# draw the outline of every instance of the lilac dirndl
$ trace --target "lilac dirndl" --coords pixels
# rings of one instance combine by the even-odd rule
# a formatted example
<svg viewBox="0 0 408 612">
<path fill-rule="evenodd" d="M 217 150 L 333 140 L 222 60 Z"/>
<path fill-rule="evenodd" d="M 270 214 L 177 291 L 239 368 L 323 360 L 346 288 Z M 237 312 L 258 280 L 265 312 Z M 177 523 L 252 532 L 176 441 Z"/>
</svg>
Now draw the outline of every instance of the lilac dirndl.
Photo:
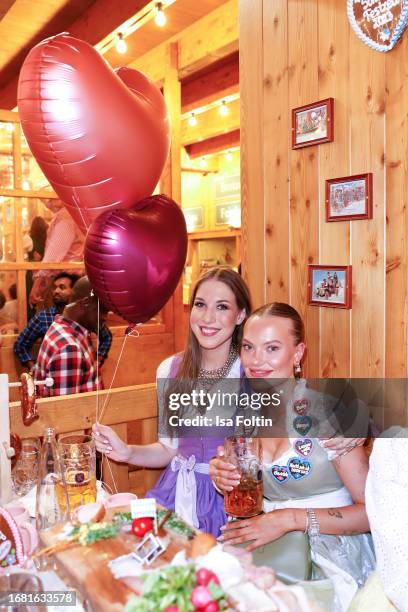
<svg viewBox="0 0 408 612">
<path fill-rule="evenodd" d="M 227 517 L 224 511 L 224 498 L 214 487 L 209 475 L 209 460 L 217 454 L 217 447 L 223 445 L 225 437 L 233 434 L 233 429 L 225 427 L 225 436 L 221 439 L 210 435 L 201 437 L 180 437 L 178 441 L 177 454 L 165 470 L 153 488 L 147 492 L 146 497 L 154 497 L 157 502 L 179 514 L 186 522 L 201 530 L 212 534 L 217 538 L 220 534 L 220 529 L 227 521 Z M 175 378 L 181 359 L 181 355 L 175 355 L 171 360 L 168 378 Z M 238 357 L 227 377 L 240 377 L 241 371 Z"/>
</svg>

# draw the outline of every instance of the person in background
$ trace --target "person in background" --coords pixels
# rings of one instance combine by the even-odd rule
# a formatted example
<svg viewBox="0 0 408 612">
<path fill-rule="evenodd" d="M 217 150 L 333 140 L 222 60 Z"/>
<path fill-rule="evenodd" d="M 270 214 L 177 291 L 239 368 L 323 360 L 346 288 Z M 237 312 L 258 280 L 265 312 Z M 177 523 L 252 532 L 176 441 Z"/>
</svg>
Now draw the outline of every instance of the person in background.
<svg viewBox="0 0 408 612">
<path fill-rule="evenodd" d="M 44 263 L 71 261 L 82 261 L 84 237 L 60 199 L 44 199 L 43 201 L 47 208 L 53 212 L 54 216 L 49 226 L 43 259 Z M 33 285 L 29 297 L 29 303 L 32 307 L 43 300 L 44 293 L 53 276 L 53 271 L 45 269 L 33 272 Z"/>
<path fill-rule="evenodd" d="M 103 386 L 98 368 L 95 349 L 92 344 L 90 332 L 98 332 L 98 325 L 103 324 L 107 311 L 94 293 L 88 278 L 84 275 L 74 284 L 70 303 L 66 305 L 61 315 L 57 315 L 45 334 L 34 369 L 34 376 L 36 380 L 44 380 L 50 376 L 54 381 L 53 387 L 39 386 L 39 392 L 43 397 L 65 395 L 98 390 Z"/>
<path fill-rule="evenodd" d="M 33 218 L 27 238 L 30 238 L 31 245 L 27 252 L 27 259 L 31 262 L 37 262 L 42 261 L 44 254 L 48 228 L 48 225 L 42 216 L 37 216 Z M 33 274 L 32 270 L 27 270 L 26 275 L 27 314 L 27 318 L 30 319 L 36 313 L 35 308 L 32 308 L 29 303 L 29 298 L 33 283 Z"/>
<path fill-rule="evenodd" d="M 43 338 L 54 319 L 57 315 L 62 313 L 66 305 L 70 302 L 74 285 L 79 279 L 78 275 L 65 272 L 60 272 L 54 279 L 53 299 L 54 305 L 38 312 L 29 322 L 26 328 L 19 334 L 14 345 L 14 351 L 21 364 L 31 370 L 35 363 L 35 359 L 32 353 L 32 348 L 34 344 L 39 338 Z M 99 365 L 102 365 L 108 354 L 112 341 L 112 335 L 105 323 L 99 328 L 99 348 L 98 353 Z"/>
<path fill-rule="evenodd" d="M 10 299 L 6 301 L 4 305 L 0 311 L 0 331 L 3 333 L 14 333 L 18 329 L 17 320 L 18 317 L 17 312 L 17 287 L 15 282 L 8 289 Z"/>
</svg>

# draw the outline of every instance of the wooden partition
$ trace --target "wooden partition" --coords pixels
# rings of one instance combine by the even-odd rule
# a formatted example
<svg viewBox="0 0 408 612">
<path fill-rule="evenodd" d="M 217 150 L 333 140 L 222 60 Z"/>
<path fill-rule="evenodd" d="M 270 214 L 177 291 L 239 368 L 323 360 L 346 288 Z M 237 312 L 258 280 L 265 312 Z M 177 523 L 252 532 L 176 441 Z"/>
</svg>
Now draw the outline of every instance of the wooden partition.
<svg viewBox="0 0 408 612">
<path fill-rule="evenodd" d="M 112 389 L 108 402 L 102 416 L 101 422 L 111 426 L 124 441 L 135 444 L 146 444 L 157 440 L 157 417 L 156 384 L 149 384 Z M 55 427 L 57 434 L 63 434 L 88 430 L 96 420 L 97 394 L 93 392 L 38 400 L 39 419 L 27 427 L 22 423 L 20 402 L 10 403 L 10 430 L 23 438 L 42 436 L 45 427 Z M 103 479 L 111 489 L 121 491 L 132 491 L 141 497 L 154 484 L 162 471 L 155 469 L 143 469 L 135 467 L 129 470 L 128 465 L 110 461 L 110 470 L 106 465 L 106 459 L 103 463 Z M 99 414 L 104 404 L 108 391 L 101 391 L 99 395 Z"/>
<path fill-rule="evenodd" d="M 406 377 L 408 373 L 407 346 L 408 317 L 407 304 L 407 240 L 408 210 L 406 204 L 408 177 L 407 157 L 408 127 L 407 115 L 408 95 L 407 65 L 408 31 L 392 52 L 380 53 L 372 50 L 358 39 L 348 23 L 346 4 L 339 0 L 240 0 L 241 165 L 243 230 L 242 235 L 243 271 L 257 306 L 267 301 L 288 301 L 300 311 L 306 323 L 308 351 L 305 370 L 309 376 L 342 377 Z M 373 173 L 373 219 L 327 223 L 325 217 L 325 180 L 367 172 Z M 307 298 L 307 264 L 353 265 L 352 310 L 309 306 Z M 329 97 L 334 97 L 334 142 L 292 150 L 291 145 L 291 109 Z"/>
</svg>

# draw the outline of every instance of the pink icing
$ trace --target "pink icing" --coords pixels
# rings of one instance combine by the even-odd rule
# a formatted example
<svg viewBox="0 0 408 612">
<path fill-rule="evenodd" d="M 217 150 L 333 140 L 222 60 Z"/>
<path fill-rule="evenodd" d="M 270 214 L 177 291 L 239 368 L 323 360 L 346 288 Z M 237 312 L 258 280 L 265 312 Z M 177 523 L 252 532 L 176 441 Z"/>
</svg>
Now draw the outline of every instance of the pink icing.
<svg viewBox="0 0 408 612">
<path fill-rule="evenodd" d="M 0 516 L 2 516 L 6 522 L 10 530 L 13 537 L 16 551 L 16 557 L 17 561 L 20 566 L 24 565 L 25 560 L 22 539 L 20 532 L 16 523 L 10 513 L 5 510 L 4 508 L 0 507 Z M 1 573 L 8 568 L 0 568 Z"/>
</svg>

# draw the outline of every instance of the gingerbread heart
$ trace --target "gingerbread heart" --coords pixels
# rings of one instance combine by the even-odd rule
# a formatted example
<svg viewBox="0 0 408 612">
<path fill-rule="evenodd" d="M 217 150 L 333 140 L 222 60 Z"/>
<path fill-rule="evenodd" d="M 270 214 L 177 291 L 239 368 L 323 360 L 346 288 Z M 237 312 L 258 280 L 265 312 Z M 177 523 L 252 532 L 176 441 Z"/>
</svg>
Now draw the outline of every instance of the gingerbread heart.
<svg viewBox="0 0 408 612">
<path fill-rule="evenodd" d="M 24 556 L 22 538 L 16 523 L 10 514 L 4 508 L 0 507 L 0 568 L 6 568 L 15 565 L 22 565 L 24 562 Z"/>
<path fill-rule="evenodd" d="M 288 470 L 286 466 L 277 465 L 273 465 L 270 470 L 273 477 L 277 482 L 282 483 L 288 480 L 289 478 L 289 474 Z"/>
<path fill-rule="evenodd" d="M 400 37 L 408 22 L 408 2 L 405 0 L 347 0 L 347 9 L 349 21 L 358 38 L 370 47 L 378 51 L 389 51 L 394 47 Z"/>
<path fill-rule="evenodd" d="M 305 439 L 297 439 L 294 444 L 294 448 L 297 453 L 303 457 L 308 457 L 306 456 L 310 455 L 313 450 L 313 443 L 312 439 L 308 438 L 303 438 Z"/>
<path fill-rule="evenodd" d="M 293 457 L 288 460 L 288 464 L 287 464 L 289 472 L 292 478 L 298 480 L 305 477 L 309 475 L 312 467 L 310 462 L 306 459 L 301 459 L 298 457 Z"/>
<path fill-rule="evenodd" d="M 312 426 L 312 421 L 311 417 L 307 416 L 299 416 L 294 419 L 293 424 L 294 428 L 299 435 L 306 435 L 310 430 Z"/>
</svg>

